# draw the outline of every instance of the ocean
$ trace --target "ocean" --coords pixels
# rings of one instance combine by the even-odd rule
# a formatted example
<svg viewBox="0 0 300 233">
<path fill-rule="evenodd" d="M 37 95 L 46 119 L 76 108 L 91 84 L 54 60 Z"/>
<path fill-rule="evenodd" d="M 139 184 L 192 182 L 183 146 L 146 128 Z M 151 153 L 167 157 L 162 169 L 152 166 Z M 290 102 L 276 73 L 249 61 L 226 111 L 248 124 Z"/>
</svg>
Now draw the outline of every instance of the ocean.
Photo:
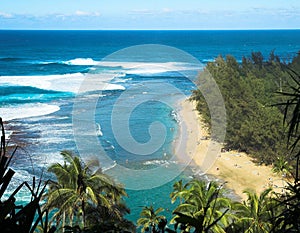
<svg viewBox="0 0 300 233">
<path fill-rule="evenodd" d="M 180 120 L 178 116 L 178 101 L 191 95 L 191 90 L 196 88 L 194 82 L 198 72 L 209 62 L 221 55 L 231 54 L 240 62 L 243 56 L 250 57 L 252 52 L 260 51 L 267 60 L 272 50 L 283 60 L 290 61 L 300 50 L 300 30 L 220 31 L 27 31 L 1 30 L 0 35 L 0 115 L 6 123 L 5 127 L 9 136 L 10 143 L 21 146 L 11 166 L 16 172 L 11 190 L 25 180 L 30 180 L 33 175 L 40 177 L 43 173 L 43 179 L 50 178 L 45 169 L 49 164 L 62 161 L 59 152 L 63 150 L 70 150 L 86 159 L 93 155 L 99 158 L 103 170 L 121 180 L 128 189 L 129 197 L 127 201 L 132 213 L 127 218 L 136 221 L 143 206 L 152 204 L 156 207 L 162 206 L 166 207 L 166 215 L 170 216 L 172 208 L 169 198 L 174 180 L 187 179 L 194 174 L 192 170 L 179 170 L 174 157 L 174 140 L 178 139 Z M 29 196 L 24 189 L 19 196 L 22 201 L 28 200 Z M 133 172 L 128 176 L 127 171 Z"/>
</svg>

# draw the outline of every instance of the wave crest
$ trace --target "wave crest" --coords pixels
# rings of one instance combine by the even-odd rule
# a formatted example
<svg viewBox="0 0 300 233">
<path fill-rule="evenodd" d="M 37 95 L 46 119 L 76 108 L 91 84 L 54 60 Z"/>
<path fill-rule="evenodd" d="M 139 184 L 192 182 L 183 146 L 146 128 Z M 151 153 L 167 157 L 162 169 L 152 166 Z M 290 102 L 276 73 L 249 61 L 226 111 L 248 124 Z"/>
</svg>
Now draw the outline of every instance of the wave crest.
<svg viewBox="0 0 300 233">
<path fill-rule="evenodd" d="M 97 65 L 99 62 L 96 61 L 91 58 L 76 58 L 74 59 L 62 62 L 63 64 L 72 65 L 86 66 L 90 66 Z"/>
<path fill-rule="evenodd" d="M 40 104 L 25 104 L 21 105 L 4 107 L 0 108 L 1 112 L 1 117 L 6 121 L 17 119 L 29 118 L 30 117 L 42 116 L 50 114 L 56 112 L 60 110 L 60 107 L 56 105 L 52 105 L 39 103 Z"/>
</svg>

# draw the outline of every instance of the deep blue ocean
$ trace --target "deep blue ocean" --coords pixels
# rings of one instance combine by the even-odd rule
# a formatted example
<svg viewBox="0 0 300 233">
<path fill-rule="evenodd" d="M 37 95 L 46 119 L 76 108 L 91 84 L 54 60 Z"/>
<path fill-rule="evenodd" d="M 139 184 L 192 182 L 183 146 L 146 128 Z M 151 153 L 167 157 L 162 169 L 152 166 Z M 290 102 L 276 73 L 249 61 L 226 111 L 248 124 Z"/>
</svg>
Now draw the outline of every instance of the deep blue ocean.
<svg viewBox="0 0 300 233">
<path fill-rule="evenodd" d="M 212 61 L 220 55 L 225 56 L 230 53 L 240 62 L 243 56 L 250 57 L 252 52 L 260 51 L 267 60 L 272 50 L 283 60 L 290 61 L 300 50 L 300 30 L 236 31 L 12 31 L 1 30 L 0 35 L 0 116 L 5 121 L 11 144 L 18 144 L 20 148 L 11 166 L 17 171 L 13 181 L 14 187 L 24 180 L 30 180 L 33 175 L 40 177 L 43 172 L 43 180 L 49 177 L 45 169 L 49 164 L 62 161 L 59 152 L 63 150 L 69 150 L 82 155 L 83 150 L 95 155 L 103 153 L 107 155 L 100 163 L 104 171 L 108 171 L 118 165 L 134 170 L 143 170 L 152 169 L 162 165 L 172 167 L 173 142 L 178 135 L 178 127 L 180 123 L 177 113 L 178 109 L 177 102 L 185 96 L 188 97 L 196 85 L 182 73 L 200 71 L 206 63 Z M 131 210 L 130 220 L 137 219 L 142 206 L 153 204 L 155 207 L 162 206 L 168 209 L 165 214 L 170 215 L 172 208 L 168 197 L 172 189 L 173 180 L 149 189 L 137 188 L 128 189 L 129 197 L 127 201 Z M 162 144 L 154 151 L 144 155 L 130 151 L 130 141 L 124 145 L 118 141 L 116 134 L 123 135 L 123 126 L 127 127 L 134 140 L 139 144 L 144 144 L 151 140 L 149 129 L 152 122 L 161 122 L 167 130 Z M 178 49 L 190 54 L 202 64 L 196 66 L 163 50 L 158 49 L 157 45 L 169 46 L 170 51 Z M 91 89 L 81 91 L 82 85 L 90 75 L 97 79 Z M 187 179 L 192 173 L 189 171 L 178 174 L 174 179 Z M 93 123 L 84 114 L 89 107 L 93 107 Z M 98 142 L 101 148 L 91 146 L 88 141 L 90 137 Z M 151 181 L 161 180 L 164 175 L 159 171 Z M 19 196 L 24 202 L 28 199 L 25 189 Z M 179 92 L 174 94 L 172 89 L 164 88 L 164 84 L 175 87 Z M 121 121 L 129 111 L 128 125 Z M 80 112 L 82 118 L 77 121 L 76 111 Z M 130 186 L 136 179 L 125 181 Z M 81 127 L 74 130 L 74 122 Z M 121 128 L 113 128 L 116 121 Z M 74 102 L 79 103 L 74 111 Z M 79 133 L 81 138 L 75 138 Z M 143 187 L 142 183 L 137 187 Z"/>
</svg>

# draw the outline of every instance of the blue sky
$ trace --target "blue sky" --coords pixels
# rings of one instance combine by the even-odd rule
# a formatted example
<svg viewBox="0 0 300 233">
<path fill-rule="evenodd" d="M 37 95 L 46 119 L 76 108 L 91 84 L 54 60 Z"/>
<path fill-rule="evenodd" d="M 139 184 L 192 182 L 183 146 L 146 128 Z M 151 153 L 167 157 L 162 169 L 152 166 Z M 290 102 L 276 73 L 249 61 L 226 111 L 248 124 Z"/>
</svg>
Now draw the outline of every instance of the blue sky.
<svg viewBox="0 0 300 233">
<path fill-rule="evenodd" d="M 230 1 L 218 0 L 159 0 L 144 1 L 130 0 L 53 0 L 49 1 L 35 0 L 1 0 L 0 7 L 0 29 L 275 29 L 281 29 L 300 28 L 300 0 L 235 0 Z"/>
</svg>

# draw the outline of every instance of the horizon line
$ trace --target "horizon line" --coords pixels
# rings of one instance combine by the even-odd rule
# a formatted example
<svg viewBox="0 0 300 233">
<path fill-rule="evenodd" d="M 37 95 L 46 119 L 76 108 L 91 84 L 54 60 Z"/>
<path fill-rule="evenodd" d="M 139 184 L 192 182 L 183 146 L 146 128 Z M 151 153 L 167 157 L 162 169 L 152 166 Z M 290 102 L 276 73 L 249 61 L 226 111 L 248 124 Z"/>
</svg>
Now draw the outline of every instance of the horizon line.
<svg viewBox="0 0 300 233">
<path fill-rule="evenodd" d="M 50 29 L 52 28 L 47 29 L 41 28 L 13 28 L 2 28 L 4 29 L 0 29 L 0 31 L 22 31 L 20 30 L 27 31 L 268 31 L 283 30 L 281 31 L 288 30 L 300 30 L 300 28 L 231 28 L 220 28 L 212 29 L 206 28 L 208 29 L 117 29 L 115 28 L 101 29 L 58 29 L 60 28 L 54 29 Z"/>
</svg>

